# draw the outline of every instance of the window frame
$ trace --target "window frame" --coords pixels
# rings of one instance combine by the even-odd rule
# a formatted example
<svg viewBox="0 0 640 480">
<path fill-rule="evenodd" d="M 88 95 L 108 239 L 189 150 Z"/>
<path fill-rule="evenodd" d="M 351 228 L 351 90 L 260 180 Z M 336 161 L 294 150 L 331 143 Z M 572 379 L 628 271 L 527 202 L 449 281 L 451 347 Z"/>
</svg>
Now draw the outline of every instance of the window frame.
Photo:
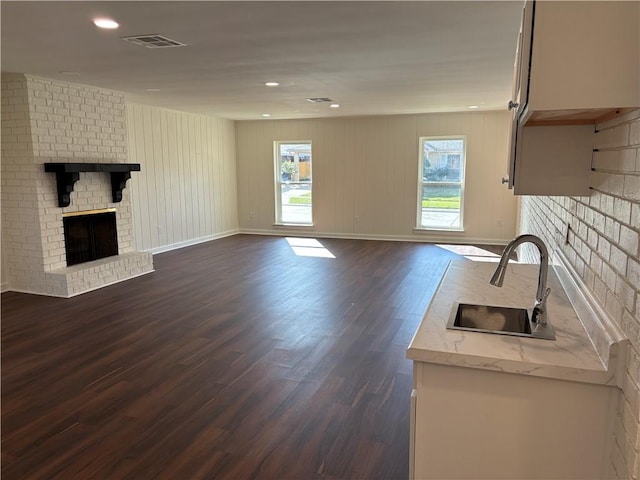
<svg viewBox="0 0 640 480">
<path fill-rule="evenodd" d="M 313 146 L 311 140 L 302 140 L 280 141 L 277 140 L 273 142 L 274 188 L 275 212 L 275 220 L 274 225 L 309 227 L 314 225 L 313 218 Z M 311 218 L 310 222 L 297 222 L 283 221 L 282 216 L 282 184 L 305 185 L 309 185 L 311 192 Z M 309 169 L 309 181 L 293 181 L 283 182 L 281 172 L 280 146 L 289 144 L 308 144 L 310 152 Z"/>
<path fill-rule="evenodd" d="M 464 232 L 464 195 L 466 180 L 467 135 L 445 135 L 443 136 L 420 136 L 418 140 L 418 168 L 416 224 L 415 230 L 420 231 L 437 231 L 460 232 Z M 462 152 L 460 161 L 461 171 L 460 182 L 428 182 L 423 180 L 424 166 L 424 143 L 430 140 L 462 140 L 463 144 Z M 460 186 L 460 202 L 459 225 L 455 227 L 429 226 L 422 225 L 422 202 L 423 188 L 428 185 L 447 185 Z"/>
</svg>

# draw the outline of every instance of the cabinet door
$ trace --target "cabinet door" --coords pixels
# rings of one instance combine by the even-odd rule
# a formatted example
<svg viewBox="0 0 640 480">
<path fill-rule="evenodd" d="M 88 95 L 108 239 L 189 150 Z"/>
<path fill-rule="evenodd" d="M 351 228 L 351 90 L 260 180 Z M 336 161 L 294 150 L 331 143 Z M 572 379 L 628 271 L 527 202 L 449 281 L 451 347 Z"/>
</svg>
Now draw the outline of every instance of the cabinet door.
<svg viewBox="0 0 640 480">
<path fill-rule="evenodd" d="M 521 25 L 516 53 L 516 58 L 514 66 L 514 81 L 512 95 L 512 104 L 520 116 L 524 111 L 528 102 L 532 45 L 533 23 L 535 8 L 535 1 L 526 1 L 522 12 Z"/>
<path fill-rule="evenodd" d="M 535 4 L 535 15 L 530 67 L 530 84 L 526 102 L 535 119 L 539 112 L 571 112 L 571 110 L 597 109 L 637 108 L 640 104 L 640 1 L 540 1 Z M 521 123 L 527 123 L 530 118 L 523 118 Z"/>
<path fill-rule="evenodd" d="M 454 366 L 424 363 L 418 377 L 415 435 L 415 479 L 483 479 L 502 480 L 525 479 L 607 479 L 603 474 L 610 457 L 616 415 L 615 410 L 621 391 L 614 387 Z"/>
<path fill-rule="evenodd" d="M 589 194 L 589 178 L 592 155 L 594 130 L 594 125 L 558 126 L 523 126 L 519 124 L 518 128 L 517 151 L 518 161 L 515 177 L 514 194 L 519 195 L 570 195 L 581 196 Z"/>
<path fill-rule="evenodd" d="M 512 98 L 508 105 L 513 114 L 510 133 L 508 164 L 508 188 L 514 188 L 516 163 L 516 155 L 518 136 L 521 132 L 518 128 L 521 117 L 526 108 L 529 86 L 529 80 L 531 53 L 533 19 L 535 2 L 531 1 L 527 1 L 524 5 L 521 20 L 521 28 L 519 34 L 514 65 L 514 72 L 512 94 Z"/>
</svg>

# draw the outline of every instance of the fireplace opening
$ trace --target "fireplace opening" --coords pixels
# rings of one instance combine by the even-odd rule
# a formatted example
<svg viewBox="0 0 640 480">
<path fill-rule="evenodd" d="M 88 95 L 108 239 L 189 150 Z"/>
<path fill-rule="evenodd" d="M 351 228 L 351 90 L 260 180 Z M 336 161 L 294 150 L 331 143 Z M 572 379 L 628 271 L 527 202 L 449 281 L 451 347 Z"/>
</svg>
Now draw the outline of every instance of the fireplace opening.
<svg viewBox="0 0 640 480">
<path fill-rule="evenodd" d="M 78 264 L 111 256 L 118 255 L 116 216 L 116 211 L 103 211 L 87 214 L 73 214 L 63 217 L 66 258 L 68 266 Z"/>
</svg>

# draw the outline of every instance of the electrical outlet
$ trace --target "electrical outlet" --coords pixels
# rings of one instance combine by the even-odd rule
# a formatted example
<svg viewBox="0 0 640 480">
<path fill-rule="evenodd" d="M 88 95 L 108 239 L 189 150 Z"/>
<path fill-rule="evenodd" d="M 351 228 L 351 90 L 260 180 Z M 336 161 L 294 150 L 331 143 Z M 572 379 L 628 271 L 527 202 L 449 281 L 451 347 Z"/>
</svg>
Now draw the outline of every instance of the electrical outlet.
<svg viewBox="0 0 640 480">
<path fill-rule="evenodd" d="M 250 219 L 254 219 L 255 217 L 255 210 L 254 212 L 253 210 L 249 212 L 249 217 Z"/>
<path fill-rule="evenodd" d="M 496 227 L 500 227 L 499 228 L 503 227 L 504 224 L 503 219 L 496 219 Z"/>
</svg>

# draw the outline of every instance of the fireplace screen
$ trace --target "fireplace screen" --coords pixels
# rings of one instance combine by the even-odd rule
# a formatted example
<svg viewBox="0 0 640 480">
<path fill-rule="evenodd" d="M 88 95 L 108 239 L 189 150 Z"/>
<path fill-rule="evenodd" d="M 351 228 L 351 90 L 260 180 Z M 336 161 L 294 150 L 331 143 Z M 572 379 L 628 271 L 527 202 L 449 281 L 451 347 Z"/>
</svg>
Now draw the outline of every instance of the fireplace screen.
<svg viewBox="0 0 640 480">
<path fill-rule="evenodd" d="M 116 216 L 115 210 L 107 212 L 63 217 L 65 245 L 67 264 L 69 266 L 111 256 L 118 255 Z"/>
</svg>

